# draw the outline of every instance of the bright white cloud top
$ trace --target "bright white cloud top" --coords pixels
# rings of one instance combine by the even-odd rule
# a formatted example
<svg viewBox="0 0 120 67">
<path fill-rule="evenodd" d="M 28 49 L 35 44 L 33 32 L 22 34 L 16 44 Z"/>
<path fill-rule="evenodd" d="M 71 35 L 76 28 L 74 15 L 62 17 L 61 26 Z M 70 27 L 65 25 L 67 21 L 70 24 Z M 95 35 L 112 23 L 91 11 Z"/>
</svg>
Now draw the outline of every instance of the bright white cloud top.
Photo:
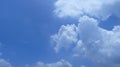
<svg viewBox="0 0 120 67">
<path fill-rule="evenodd" d="M 118 0 L 57 0 L 57 2 L 55 4 L 56 9 L 53 11 L 60 17 L 67 17 L 65 16 L 76 17 L 86 15 L 92 16 L 102 19 L 106 19 L 112 14 L 116 15 L 117 14 L 120 12 L 120 7 L 119 9 L 120 5 L 119 6 L 120 1 Z"/>
<path fill-rule="evenodd" d="M 60 52 L 62 49 L 66 49 L 70 51 L 68 52 L 73 52 L 70 54 L 76 57 L 84 57 L 88 59 L 93 61 L 97 67 L 119 67 L 120 65 L 120 52 L 119 54 L 120 48 L 120 25 L 116 26 L 111 30 L 107 30 L 100 27 L 99 28 L 99 23 L 101 23 L 97 20 L 108 20 L 106 19 L 113 15 L 119 17 L 120 8 L 120 1 L 118 0 L 81 0 L 57 0 L 55 4 L 56 9 L 54 10 L 55 14 L 59 16 L 60 17 L 70 17 L 79 18 L 79 23 L 75 25 L 75 24 L 62 25 L 58 32 L 54 35 L 51 36 L 52 39 L 55 43 L 56 44 L 54 48 L 56 52 Z"/>
</svg>

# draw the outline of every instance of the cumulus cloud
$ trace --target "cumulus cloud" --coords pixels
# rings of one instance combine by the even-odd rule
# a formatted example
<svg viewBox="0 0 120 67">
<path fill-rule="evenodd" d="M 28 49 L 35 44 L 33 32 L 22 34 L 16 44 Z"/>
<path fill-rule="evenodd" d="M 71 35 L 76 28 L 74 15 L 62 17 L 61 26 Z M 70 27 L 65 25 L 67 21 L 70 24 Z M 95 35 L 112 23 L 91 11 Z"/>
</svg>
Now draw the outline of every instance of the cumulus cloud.
<svg viewBox="0 0 120 67">
<path fill-rule="evenodd" d="M 65 25 L 67 26 L 63 25 L 62 25 L 57 34 L 56 34 L 52 36 L 51 37 L 55 43 L 55 48 L 54 48 L 57 53 L 62 47 L 63 49 L 63 47 L 67 49 L 71 47 L 68 45 L 74 44 L 77 40 L 77 31 L 76 33 L 77 29 L 76 27 L 73 23 L 72 25 Z"/>
<path fill-rule="evenodd" d="M 98 26 L 99 22 L 98 23 L 97 19 L 91 18 L 87 16 L 82 16 L 84 17 L 80 17 L 80 19 L 78 25 L 69 25 L 62 27 L 61 27 L 58 33 L 58 34 L 53 35 L 52 38 L 56 43 L 56 44 L 55 48 L 59 49 L 59 50 L 63 48 L 66 49 L 66 46 L 69 47 L 67 46 L 71 47 L 71 46 L 74 48 L 70 48 L 73 56 L 79 56 L 87 58 L 90 60 L 92 60 L 96 64 L 100 66 L 101 65 L 105 65 L 101 67 L 108 66 L 106 67 L 110 66 L 113 67 L 117 66 L 116 67 L 120 66 L 119 63 L 120 65 L 120 53 L 119 55 L 120 47 L 120 26 L 116 26 L 111 30 L 109 31 Z M 73 34 L 69 35 L 71 34 L 69 33 L 75 33 Z M 65 36 L 62 35 L 65 34 Z M 62 28 L 62 31 L 60 31 L 61 30 Z M 59 33 L 60 32 L 62 33 Z"/>
<path fill-rule="evenodd" d="M 111 16 L 113 16 L 120 17 L 120 4 L 119 6 L 120 2 L 119 0 L 57 0 L 55 3 L 55 8 L 54 12 L 57 16 L 62 17 L 71 17 L 79 19 L 79 23 L 75 25 L 75 24 L 62 25 L 59 30 L 57 34 L 51 36 L 51 37 L 55 44 L 55 46 L 54 48 L 57 53 L 63 49 L 67 49 L 74 57 L 85 58 L 90 60 L 94 63 L 93 67 L 119 67 L 120 65 L 120 53 L 119 55 L 120 47 L 120 25 L 116 26 L 111 30 L 107 30 L 100 27 L 99 24 L 100 22 L 97 20 L 106 20 Z"/>
<path fill-rule="evenodd" d="M 55 8 L 57 9 L 54 10 L 55 14 L 59 16 L 60 17 L 64 17 L 68 16 L 73 17 L 79 17 L 85 15 L 93 16 L 97 18 L 105 20 L 107 18 L 111 15 L 113 14 L 116 15 L 120 15 L 119 13 L 120 11 L 120 7 L 119 9 L 120 5 L 119 6 L 120 2 L 119 0 L 57 0 L 55 4 Z"/>
<path fill-rule="evenodd" d="M 60 61 L 53 63 L 48 63 L 38 62 L 32 66 L 27 65 L 26 67 L 72 67 L 72 66 L 69 62 L 64 60 L 60 60 Z"/>
<path fill-rule="evenodd" d="M 12 67 L 12 65 L 10 63 L 3 59 L 0 59 L 0 67 Z"/>
</svg>

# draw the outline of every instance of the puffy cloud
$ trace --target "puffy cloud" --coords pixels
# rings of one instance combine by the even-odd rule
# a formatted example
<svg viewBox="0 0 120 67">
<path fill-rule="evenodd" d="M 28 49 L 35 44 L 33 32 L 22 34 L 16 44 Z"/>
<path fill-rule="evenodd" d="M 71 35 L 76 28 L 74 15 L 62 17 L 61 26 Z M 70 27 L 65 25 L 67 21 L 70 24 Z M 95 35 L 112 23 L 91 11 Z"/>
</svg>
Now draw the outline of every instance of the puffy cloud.
<svg viewBox="0 0 120 67">
<path fill-rule="evenodd" d="M 71 52 L 73 56 L 77 57 L 86 58 L 92 61 L 93 61 L 94 65 L 96 65 L 92 67 L 119 67 L 120 65 L 120 53 L 119 55 L 120 47 L 120 26 L 113 26 L 115 27 L 111 30 L 107 30 L 100 27 L 99 28 L 99 23 L 98 18 L 101 22 L 101 20 L 105 20 L 110 17 L 109 16 L 113 15 L 119 17 L 120 17 L 120 4 L 119 6 L 120 2 L 119 0 L 105 0 L 107 1 L 101 0 L 57 0 L 55 3 L 55 11 L 54 9 L 55 14 L 59 16 L 60 17 L 70 17 L 79 18 L 79 22 L 76 26 L 75 24 L 69 25 L 62 25 L 57 34 L 53 35 L 52 34 L 52 39 L 55 43 L 55 51 L 59 52 L 62 49 L 69 49 L 69 52 Z M 70 33 L 71 35 L 68 34 Z M 73 33 L 74 31 L 74 35 Z M 70 48 L 71 47 L 73 48 Z"/>
<path fill-rule="evenodd" d="M 74 48 L 67 48 L 68 49 L 72 50 L 68 52 L 73 52 L 72 55 L 75 56 L 84 57 L 90 60 L 91 60 L 97 64 L 97 67 L 99 66 L 104 67 L 119 67 L 120 61 L 120 53 L 119 55 L 120 47 L 120 26 L 116 26 L 111 30 L 110 31 L 102 28 L 98 26 L 99 22 L 96 19 L 88 17 L 89 16 L 82 16 L 84 17 L 80 17 L 80 19 L 78 25 L 69 25 L 61 27 L 58 33 L 59 34 L 53 35 L 52 40 L 53 38 L 53 42 L 54 40 L 56 44 L 55 49 L 57 45 L 57 48 L 62 49 L 66 49 L 66 46 L 67 44 L 67 47 L 71 47 L 71 46 Z M 73 33 L 74 31 L 74 35 Z M 60 31 L 61 30 L 63 31 Z"/>
<path fill-rule="evenodd" d="M 55 4 L 56 9 L 54 11 L 56 14 L 57 15 L 60 17 L 67 17 L 65 16 L 76 17 L 86 15 L 93 16 L 97 18 L 103 19 L 103 20 L 109 17 L 111 14 L 118 15 L 120 16 L 119 11 L 120 13 L 120 8 L 119 10 L 120 4 L 119 6 L 120 2 L 119 0 L 57 0 Z"/>
<path fill-rule="evenodd" d="M 46 64 L 42 62 L 37 62 L 35 65 L 31 66 L 27 65 L 26 67 L 72 67 L 72 65 L 68 62 L 64 60 L 60 60 L 60 61 L 54 63 L 50 63 Z"/>
<path fill-rule="evenodd" d="M 0 59 L 0 67 L 12 67 L 12 65 L 10 63 L 3 59 Z"/>
<path fill-rule="evenodd" d="M 78 27 L 79 31 L 78 35 L 80 36 L 78 40 L 79 40 L 76 47 L 75 48 L 76 52 L 77 51 L 80 55 L 82 51 L 82 55 L 84 52 L 84 56 L 85 56 L 92 59 L 92 60 L 97 62 L 99 63 L 103 62 L 101 63 L 108 63 L 106 62 L 111 63 L 107 61 L 110 60 L 112 64 L 113 63 L 120 63 L 120 62 L 117 62 L 120 57 L 119 50 L 120 52 L 119 48 L 120 50 L 120 26 L 116 26 L 112 29 L 114 30 L 109 31 L 99 27 L 97 24 L 97 20 L 93 20 L 93 18 L 89 18 L 84 16 L 84 18 L 83 16 L 80 20 L 80 24 L 79 22 Z"/>
<path fill-rule="evenodd" d="M 56 44 L 54 49 L 56 50 L 57 53 L 61 48 L 65 47 L 63 48 L 69 48 L 71 47 L 68 45 L 74 44 L 77 40 L 77 31 L 76 33 L 77 29 L 76 27 L 73 23 L 72 25 L 65 25 L 67 26 L 63 25 L 62 25 L 57 34 L 56 34 L 52 36 L 51 37 L 55 43 Z"/>
</svg>

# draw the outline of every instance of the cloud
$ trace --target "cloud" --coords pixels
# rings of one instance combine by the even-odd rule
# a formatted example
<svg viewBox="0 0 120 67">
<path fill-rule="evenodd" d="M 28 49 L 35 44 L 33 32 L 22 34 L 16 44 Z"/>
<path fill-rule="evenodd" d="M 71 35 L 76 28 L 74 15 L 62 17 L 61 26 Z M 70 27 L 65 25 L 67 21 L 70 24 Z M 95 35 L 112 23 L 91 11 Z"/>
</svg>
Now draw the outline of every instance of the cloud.
<svg viewBox="0 0 120 67">
<path fill-rule="evenodd" d="M 61 26 L 61 27 L 57 34 L 56 34 L 52 36 L 52 40 L 55 41 L 56 46 L 54 47 L 59 50 L 61 49 L 71 49 L 68 51 L 73 53 L 71 54 L 76 57 L 78 56 L 79 57 L 84 57 L 96 63 L 95 64 L 95 65 L 103 67 L 119 67 L 120 61 L 120 53 L 119 55 L 120 47 L 120 25 L 116 26 L 111 30 L 110 31 L 102 28 L 98 26 L 99 22 L 98 23 L 97 19 L 91 18 L 87 16 L 82 16 L 84 17 L 80 17 L 79 23 L 76 25 L 72 24 L 72 25 Z M 72 47 L 73 48 L 68 48 L 68 47 Z M 66 47 L 67 45 L 67 48 Z"/>
<path fill-rule="evenodd" d="M 77 31 L 76 33 L 77 29 L 76 27 L 73 23 L 72 25 L 65 25 L 67 26 L 63 25 L 62 25 L 57 34 L 56 34 L 50 37 L 52 38 L 52 39 L 55 43 L 55 48 L 54 48 L 57 53 L 61 48 L 63 48 L 63 47 L 67 49 L 68 48 L 70 48 L 70 46 L 68 45 L 73 44 L 77 41 Z"/>
<path fill-rule="evenodd" d="M 47 63 L 47 64 L 42 62 L 38 62 L 32 66 L 27 65 L 26 67 L 72 67 L 72 66 L 69 62 L 64 60 L 60 60 L 60 61 L 53 63 Z"/>
<path fill-rule="evenodd" d="M 85 67 L 85 65 L 81 65 L 81 67 Z"/>
<path fill-rule="evenodd" d="M 10 63 L 3 59 L 0 59 L 0 67 L 12 67 L 12 65 Z"/>
<path fill-rule="evenodd" d="M 0 58 L 0 67 L 12 67 L 11 63 L 10 63 L 4 59 Z M 0 41 L 0 47 L 3 45 Z M 2 53 L 0 51 L 0 56 L 2 56 Z"/>
<path fill-rule="evenodd" d="M 113 14 L 116 15 L 120 16 L 119 11 L 120 13 L 120 7 L 119 9 L 120 5 L 119 6 L 120 2 L 119 0 L 104 0 L 106 1 L 102 0 L 57 0 L 55 3 L 55 7 L 56 9 L 54 10 L 55 14 L 59 16 L 60 17 L 69 17 L 67 16 L 74 17 L 79 17 L 84 15 L 88 15 L 94 17 L 105 20 L 106 19 L 111 15 Z"/>
<path fill-rule="evenodd" d="M 71 55 L 75 57 L 84 58 L 90 60 L 94 63 L 92 67 L 119 67 L 120 65 L 120 53 L 119 55 L 120 47 L 120 25 L 116 26 L 111 30 L 107 30 L 100 27 L 99 24 L 100 22 L 97 20 L 104 21 L 102 20 L 106 20 L 111 16 L 115 16 L 120 18 L 120 4 L 119 6 L 120 2 L 119 0 L 105 0 L 107 1 L 101 0 L 57 0 L 55 3 L 55 8 L 54 13 L 61 18 L 66 17 L 70 17 L 79 19 L 79 23 L 77 24 L 72 24 L 62 25 L 59 30 L 56 34 L 51 36 L 52 40 L 53 40 L 55 45 L 54 48 L 56 52 L 65 51 L 70 52 Z"/>
</svg>

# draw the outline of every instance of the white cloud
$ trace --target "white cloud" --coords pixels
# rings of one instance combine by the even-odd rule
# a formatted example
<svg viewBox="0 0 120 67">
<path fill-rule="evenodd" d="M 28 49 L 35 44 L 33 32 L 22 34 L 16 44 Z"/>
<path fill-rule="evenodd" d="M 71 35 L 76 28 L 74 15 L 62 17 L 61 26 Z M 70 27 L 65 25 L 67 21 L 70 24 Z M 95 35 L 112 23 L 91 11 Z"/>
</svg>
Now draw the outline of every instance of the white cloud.
<svg viewBox="0 0 120 67">
<path fill-rule="evenodd" d="M 63 47 L 68 49 L 70 46 L 68 45 L 74 44 L 77 40 L 77 31 L 76 33 L 77 29 L 76 27 L 73 23 L 73 25 L 65 25 L 67 26 L 63 25 L 62 25 L 57 34 L 56 34 L 52 36 L 51 37 L 55 43 L 56 44 L 54 49 L 56 50 L 57 53 L 62 47 L 63 49 Z"/>
<path fill-rule="evenodd" d="M 0 58 L 0 67 L 12 67 L 12 66 L 9 62 L 4 59 Z M 0 47 L 3 45 L 0 41 Z M 0 51 L 0 56 L 2 56 L 2 53 Z"/>
<path fill-rule="evenodd" d="M 81 67 L 85 67 L 85 65 L 81 65 Z"/>
<path fill-rule="evenodd" d="M 10 63 L 3 59 L 0 59 L 0 67 L 12 67 L 12 65 Z"/>
<path fill-rule="evenodd" d="M 57 34 L 56 34 L 52 36 L 52 40 L 54 41 L 56 45 L 55 46 L 55 51 L 59 52 L 59 51 L 63 49 L 67 49 L 69 53 L 70 51 L 74 57 L 84 57 L 94 62 L 95 66 L 93 67 L 119 67 L 120 65 L 120 53 L 119 55 L 120 47 L 120 25 L 116 26 L 111 30 L 107 30 L 100 27 L 99 26 L 99 21 L 97 20 L 106 20 L 112 15 L 117 16 L 115 17 L 120 17 L 120 4 L 119 6 L 120 2 L 119 0 L 57 0 L 55 3 L 55 9 L 54 11 L 57 16 L 62 17 L 70 17 L 79 18 L 79 22 L 77 25 L 71 24 L 73 25 L 62 25 Z M 69 29 L 72 28 L 71 30 Z M 70 33 L 71 35 L 68 34 Z M 71 47 L 73 48 L 70 48 Z"/>
<path fill-rule="evenodd" d="M 112 67 L 119 66 L 120 62 L 120 52 L 119 54 L 120 48 L 120 26 L 116 26 L 110 31 L 109 31 L 98 26 L 98 22 L 99 23 L 96 19 L 88 17 L 89 16 L 82 16 L 84 17 L 80 17 L 80 19 L 78 25 L 68 25 L 60 28 L 60 30 L 61 30 L 63 31 L 59 31 L 58 33 L 60 32 L 60 34 L 55 35 L 52 39 L 57 43 L 55 47 L 59 48 L 59 50 L 62 49 L 66 49 L 66 46 L 67 45 L 67 47 L 70 47 L 74 45 L 74 48 L 67 48 L 68 49 L 72 50 L 68 52 L 73 52 L 73 55 L 76 56 L 82 57 L 82 56 L 90 60 L 91 60 L 97 64 L 97 62 L 99 66 L 102 65 L 109 67 L 112 66 Z M 72 33 L 72 35 L 68 34 L 71 33 L 74 32 L 74 36 Z M 65 34 L 65 36 L 62 35 Z M 57 40 L 56 38 L 57 36 Z M 67 41 L 67 44 L 66 43 Z M 74 44 L 71 44 L 72 43 Z"/>
<path fill-rule="evenodd" d="M 48 63 L 46 64 L 42 62 L 38 62 L 32 66 L 27 65 L 26 67 L 72 67 L 72 66 L 69 62 L 64 60 L 60 60 L 60 61 L 53 63 Z"/>
<path fill-rule="evenodd" d="M 65 16 L 76 17 L 86 15 L 93 16 L 101 19 L 105 19 L 109 17 L 111 14 L 118 15 L 120 16 L 119 11 L 120 13 L 120 7 L 119 9 L 120 5 L 119 6 L 120 2 L 119 0 L 57 0 L 55 4 L 56 9 L 54 11 L 56 14 L 57 15 L 60 17 L 67 17 Z"/>
</svg>

